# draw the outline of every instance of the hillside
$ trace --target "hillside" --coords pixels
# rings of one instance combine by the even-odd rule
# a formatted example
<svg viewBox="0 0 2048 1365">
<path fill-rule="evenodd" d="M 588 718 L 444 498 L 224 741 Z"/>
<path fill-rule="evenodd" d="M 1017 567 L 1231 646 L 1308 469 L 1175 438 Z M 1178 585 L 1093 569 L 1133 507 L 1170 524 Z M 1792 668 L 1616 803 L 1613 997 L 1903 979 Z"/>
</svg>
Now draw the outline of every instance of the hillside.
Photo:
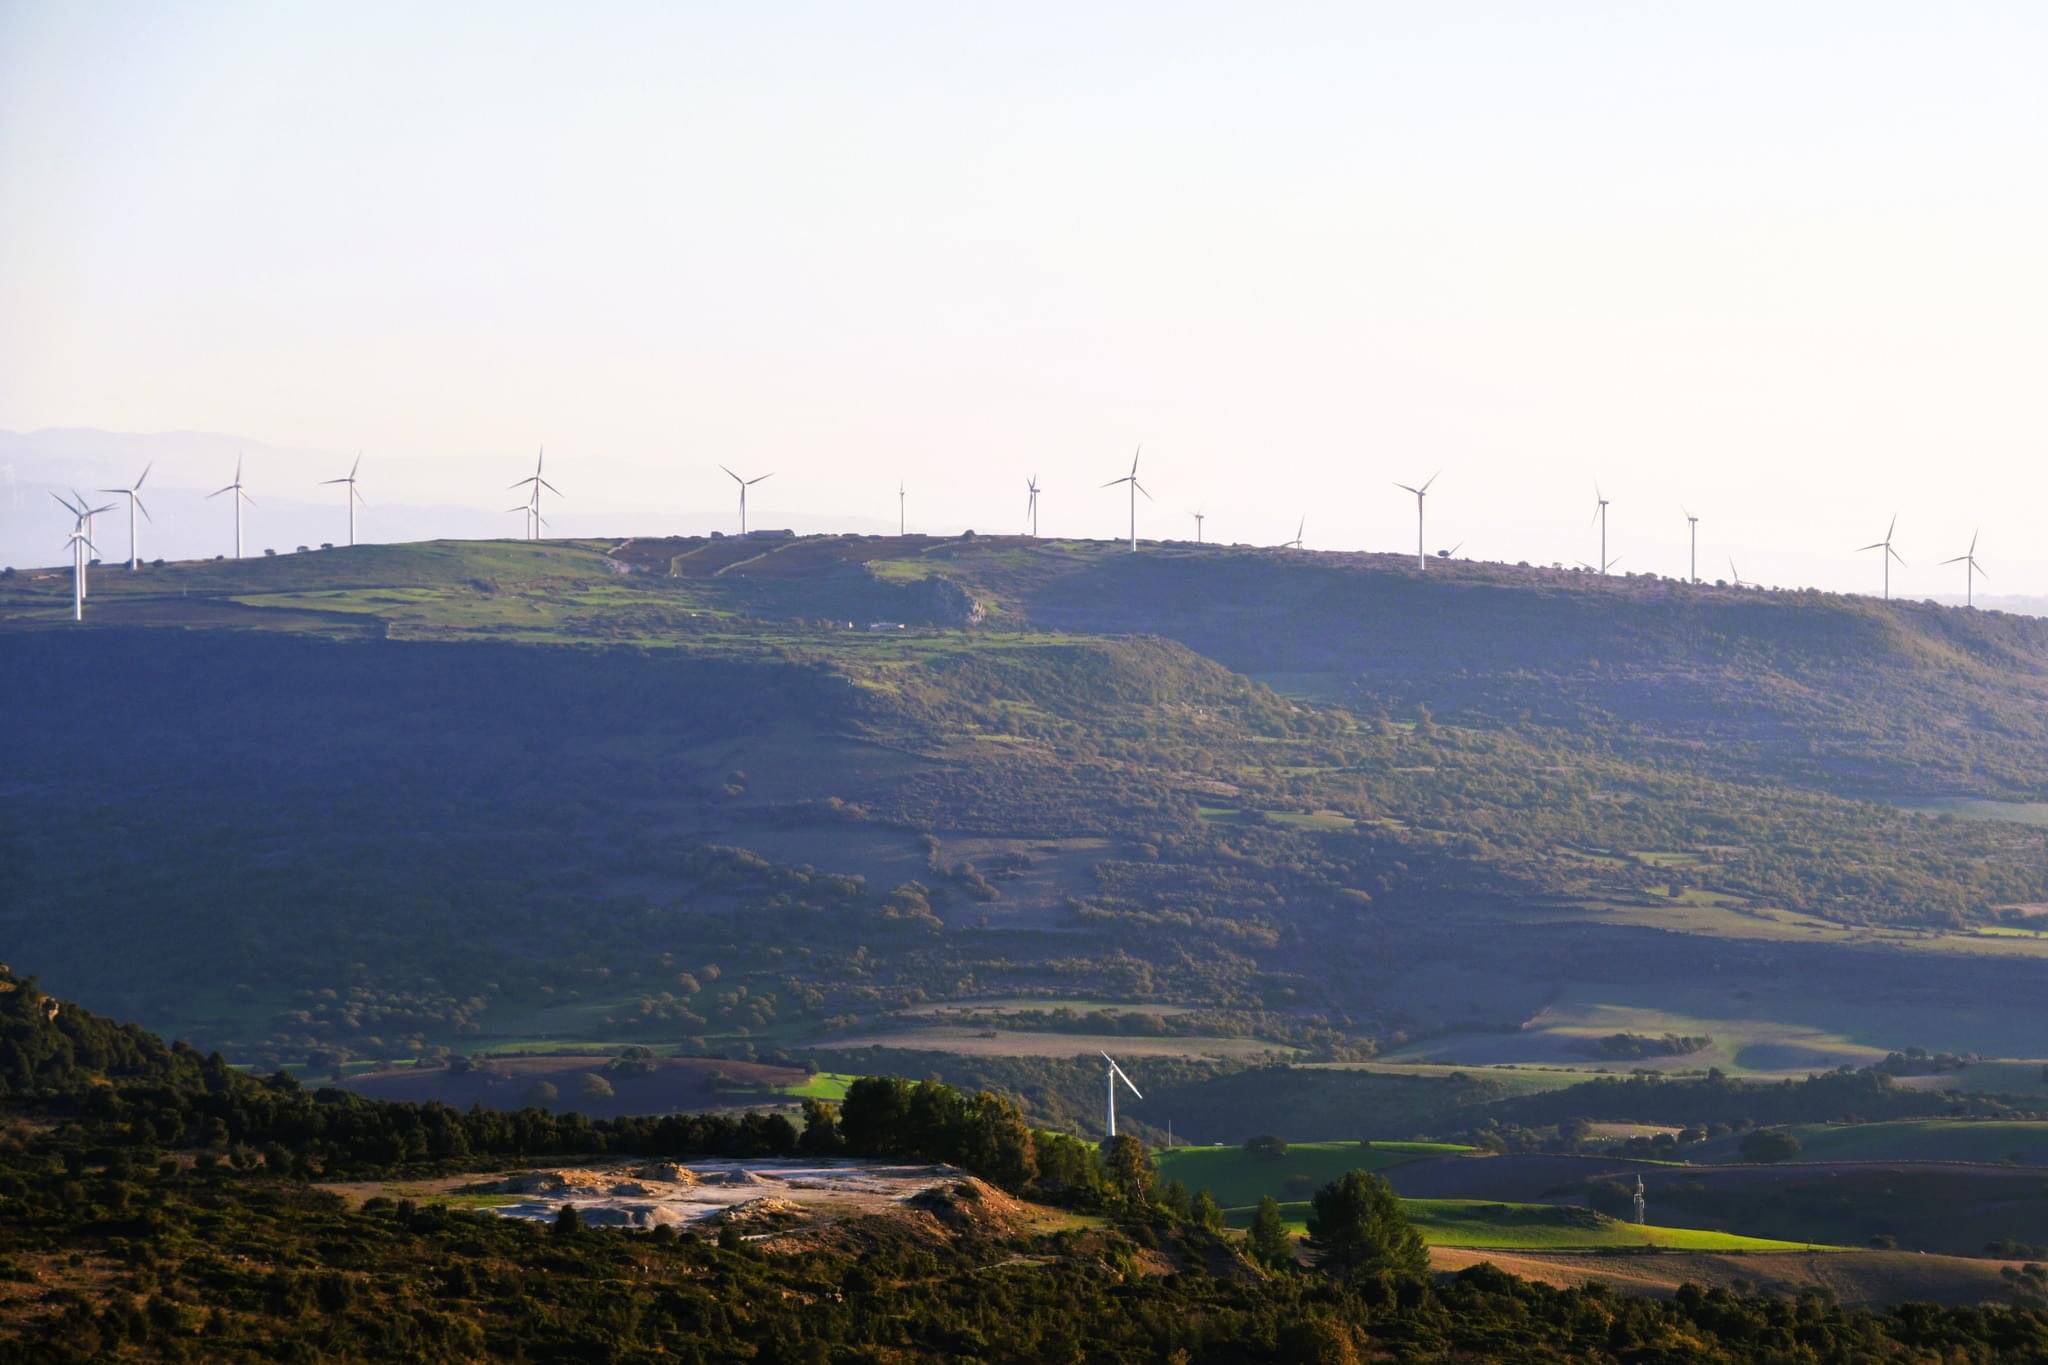
<svg viewBox="0 0 2048 1365">
<path fill-rule="evenodd" d="M 97 572 L 86 626 L 65 622 L 66 578 L 0 579 L 0 852 L 18 892 L 0 904 L 0 945 L 63 991 L 245 1061 L 351 1073 L 385 1062 L 523 1049 L 598 1056 L 625 1046 L 844 1071 L 842 1044 L 878 1068 L 985 1077 L 1080 1125 L 1096 1122 L 1083 1062 L 1109 1037 L 1218 1091 L 1179 1102 L 1183 1135 L 1242 1138 L 1228 1078 L 1264 1056 L 1341 1063 L 1376 1056 L 1471 1068 L 1496 1099 L 1518 1092 L 1510 1064 L 1621 1073 L 1647 1065 L 1777 1079 L 1918 1047 L 2032 1058 L 2047 941 L 2026 920 L 2048 897 L 2048 833 L 1992 799 L 2035 792 L 2042 623 L 1983 614 L 1445 562 L 1421 577 L 1391 559 L 1164 546 L 1136 556 L 1073 541 L 823 539 L 430 544 Z M 1302 1071 L 1333 1131 L 1393 1138 L 1475 1118 L 1424 1083 Z M 1902 797 L 1977 792 L 1963 814 L 1931 815 L 1843 796 L 1876 783 Z M 1643 1061 L 1602 1038 L 1708 1037 L 1707 1052 Z M 1022 1000 L 1014 1019 L 975 1012 L 995 999 Z M 945 1028 L 921 1012 L 939 1002 L 965 1011 Z"/>
</svg>

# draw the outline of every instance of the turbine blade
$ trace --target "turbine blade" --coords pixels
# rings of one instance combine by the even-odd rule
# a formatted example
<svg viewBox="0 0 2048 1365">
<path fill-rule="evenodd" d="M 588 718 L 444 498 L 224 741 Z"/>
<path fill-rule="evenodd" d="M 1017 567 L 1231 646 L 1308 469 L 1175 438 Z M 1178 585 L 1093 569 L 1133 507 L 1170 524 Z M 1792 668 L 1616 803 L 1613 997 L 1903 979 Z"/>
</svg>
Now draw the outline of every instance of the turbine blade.
<svg viewBox="0 0 2048 1365">
<path fill-rule="evenodd" d="M 1149 501 L 1153 500 L 1152 495 L 1137 481 L 1133 478 L 1132 483 L 1136 491 L 1144 495 Z"/>
<path fill-rule="evenodd" d="M 146 465 L 144 470 L 138 478 L 133 486 L 135 490 L 139 490 L 145 481 L 153 466 L 153 460 Z"/>
<path fill-rule="evenodd" d="M 359 469 L 361 457 L 360 450 L 358 456 L 352 465 L 349 480 L 353 481 Z"/>
<path fill-rule="evenodd" d="M 1421 495 L 1421 490 L 1411 486 L 1395 481 L 1394 486 L 1412 494 Z"/>
<path fill-rule="evenodd" d="M 1946 566 L 1958 562 L 1966 562 L 1970 557 L 1966 555 L 1939 562 L 1941 566 Z"/>
<path fill-rule="evenodd" d="M 544 487 L 560 496 L 564 496 L 555 486 L 543 479 L 538 480 L 539 486 Z"/>
<path fill-rule="evenodd" d="M 137 495 L 130 493 L 137 508 L 142 512 L 145 519 L 153 523 L 153 519 L 142 499 Z"/>
<path fill-rule="evenodd" d="M 1980 576 L 1989 577 L 1988 571 L 1975 563 L 1974 558 L 1971 561 L 1971 569 Z"/>
<path fill-rule="evenodd" d="M 1890 556 L 1905 567 L 1907 563 L 1897 551 L 1887 544 L 1886 549 Z"/>
<path fill-rule="evenodd" d="M 1441 474 L 1441 469 L 1430 477 L 1418 492 L 1421 493 L 1426 493 L 1429 488 Z"/>
<path fill-rule="evenodd" d="M 773 472 L 746 481 L 748 485 L 757 484 L 770 478 L 774 477 Z"/>
<path fill-rule="evenodd" d="M 239 485 L 231 485 L 207 495 L 209 499 L 237 489 Z"/>
<path fill-rule="evenodd" d="M 1139 445 L 1134 453 L 1133 463 L 1131 473 L 1134 479 L 1142 451 L 1142 445 Z"/>
<path fill-rule="evenodd" d="M 742 484 L 746 483 L 737 474 L 721 464 L 719 467 L 731 477 Z"/>
<path fill-rule="evenodd" d="M 1856 552 L 1863 552 L 1873 549 L 1888 549 L 1888 542 L 1881 541 L 1858 548 Z"/>
<path fill-rule="evenodd" d="M 1129 476 L 1112 480 L 1100 486 L 1103 488 L 1117 486 L 1130 481 Z"/>
<path fill-rule="evenodd" d="M 338 478 L 319 482 L 321 486 L 348 483 L 353 481 L 348 478 Z"/>
</svg>

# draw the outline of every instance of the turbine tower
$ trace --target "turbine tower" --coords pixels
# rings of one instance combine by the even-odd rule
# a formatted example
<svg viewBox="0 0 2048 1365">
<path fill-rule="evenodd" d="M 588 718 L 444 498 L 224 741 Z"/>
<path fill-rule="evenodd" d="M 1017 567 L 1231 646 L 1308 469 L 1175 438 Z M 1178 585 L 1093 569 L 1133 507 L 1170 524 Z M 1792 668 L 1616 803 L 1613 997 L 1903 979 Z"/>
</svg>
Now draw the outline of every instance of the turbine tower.
<svg viewBox="0 0 2048 1365">
<path fill-rule="evenodd" d="M 82 622 L 82 610 L 87 591 L 87 571 L 90 555 L 98 553 L 96 547 L 92 545 L 87 528 L 92 516 L 99 512 L 112 510 L 112 506 L 89 509 L 81 498 L 74 502 L 53 494 L 57 501 L 74 514 L 74 526 L 67 543 L 72 551 L 74 563 L 74 622 Z"/>
<path fill-rule="evenodd" d="M 1966 564 L 1966 607 L 1974 607 L 1973 597 L 1974 579 L 1979 574 L 1988 578 L 1988 573 L 1984 571 L 1974 558 L 1974 551 L 1980 532 L 1974 532 L 1970 547 L 1965 555 L 1943 562 L 1944 566 L 1960 562 Z"/>
<path fill-rule="evenodd" d="M 534 512 L 533 503 L 529 501 L 504 509 L 505 513 L 518 512 L 523 514 L 522 531 L 522 539 L 534 539 L 532 525 Z"/>
<path fill-rule="evenodd" d="M 747 535 L 747 490 L 753 485 L 772 477 L 773 473 L 749 479 L 745 479 L 725 466 L 719 465 L 739 486 L 740 506 L 740 535 Z"/>
<path fill-rule="evenodd" d="M 208 495 L 209 499 L 225 493 L 232 493 L 235 512 L 235 557 L 238 561 L 243 556 L 242 505 L 245 500 L 253 507 L 254 501 L 244 491 L 242 483 L 242 459 L 239 454 L 234 481 L 229 485 Z"/>
<path fill-rule="evenodd" d="M 132 486 L 125 488 L 105 488 L 96 491 L 125 495 L 129 501 L 129 515 L 130 547 L 129 566 L 131 573 L 137 571 L 138 559 L 135 513 L 139 505 L 145 518 L 154 521 L 140 501 L 139 490 L 153 466 L 153 460 L 145 469 Z"/>
<path fill-rule="evenodd" d="M 899 538 L 903 538 L 906 534 L 907 523 L 906 514 L 906 490 L 904 482 L 899 479 Z"/>
<path fill-rule="evenodd" d="M 526 479 L 518 480 L 507 488 L 530 487 L 530 500 L 531 520 L 529 524 L 529 538 L 538 541 L 540 528 L 545 524 L 540 512 L 540 493 L 543 488 L 562 496 L 559 490 L 541 476 L 544 459 L 544 446 L 539 448 L 535 474 Z"/>
<path fill-rule="evenodd" d="M 1690 540 L 1690 582 L 1696 586 L 1699 582 L 1697 571 L 1697 526 L 1699 519 L 1696 515 L 1691 514 L 1688 509 L 1684 512 L 1689 524 Z"/>
<path fill-rule="evenodd" d="M 1599 524 L 1600 532 L 1600 551 L 1598 572 L 1604 577 L 1614 561 L 1609 560 L 1606 552 L 1607 546 L 1607 510 L 1611 502 L 1605 498 L 1596 480 L 1596 497 L 1597 503 L 1594 518 Z"/>
<path fill-rule="evenodd" d="M 1857 553 L 1875 549 L 1883 551 L 1881 556 L 1884 566 L 1884 600 L 1889 601 L 1889 564 L 1896 558 L 1903 568 L 1906 563 L 1892 546 L 1891 539 L 1896 527 L 1897 514 L 1895 514 L 1887 530 L 1886 536 L 1880 541 L 1859 548 Z"/>
<path fill-rule="evenodd" d="M 1426 572 L 1426 554 L 1424 548 L 1423 524 L 1424 520 L 1424 500 L 1428 490 L 1442 471 L 1437 472 L 1419 488 L 1397 482 L 1395 486 L 1415 495 L 1417 500 L 1418 530 L 1418 569 Z"/>
<path fill-rule="evenodd" d="M 1035 539 L 1038 534 L 1038 502 L 1040 490 L 1035 472 L 1027 481 L 1028 500 L 1027 505 L 1027 515 L 1030 525 L 1030 535 Z"/>
<path fill-rule="evenodd" d="M 1116 1111 L 1117 1085 L 1119 1080 L 1139 1099 L 1143 1099 L 1142 1094 L 1113 1059 L 1106 1052 L 1101 1054 L 1107 1064 L 1107 1115 L 1106 1120 L 1107 1136 L 1113 1139 L 1116 1135 Z"/>
<path fill-rule="evenodd" d="M 1205 520 L 1205 513 L 1199 510 L 1191 513 L 1196 525 L 1196 543 L 1199 545 L 1204 543 L 1203 530 L 1203 524 Z"/>
<path fill-rule="evenodd" d="M 354 547 L 356 543 L 356 520 L 355 513 L 357 503 L 363 501 L 357 488 L 357 471 L 360 465 L 361 451 L 352 466 L 349 475 L 337 479 L 322 481 L 322 486 L 337 485 L 346 485 L 347 494 L 349 527 L 348 542 L 349 547 Z"/>
<path fill-rule="evenodd" d="M 1142 449 L 1140 445 L 1135 453 L 1130 473 L 1124 477 L 1107 482 L 1101 487 L 1106 488 L 1128 484 L 1130 491 L 1130 551 L 1135 554 L 1137 547 L 1137 541 L 1135 531 L 1135 497 L 1142 492 L 1149 500 L 1153 499 L 1138 481 L 1136 472 Z"/>
</svg>

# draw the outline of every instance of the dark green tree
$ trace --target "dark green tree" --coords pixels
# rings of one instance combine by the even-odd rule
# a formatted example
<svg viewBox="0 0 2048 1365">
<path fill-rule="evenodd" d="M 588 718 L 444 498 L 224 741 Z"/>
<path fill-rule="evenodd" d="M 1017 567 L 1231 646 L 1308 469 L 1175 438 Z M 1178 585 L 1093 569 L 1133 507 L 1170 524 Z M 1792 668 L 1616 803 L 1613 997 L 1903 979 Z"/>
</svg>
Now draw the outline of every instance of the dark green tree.
<svg viewBox="0 0 2048 1365">
<path fill-rule="evenodd" d="M 1269 1195 L 1261 1197 L 1248 1230 L 1245 1247 L 1249 1258 L 1270 1268 L 1281 1268 L 1294 1263 L 1293 1239 L 1287 1229 L 1278 1203 Z"/>
<path fill-rule="evenodd" d="M 1427 1269 L 1427 1253 L 1421 1236 L 1411 1225 L 1387 1181 L 1370 1172 L 1354 1169 L 1315 1193 L 1307 1224 L 1309 1243 L 1319 1265 L 1342 1278 L 1353 1279 L 1381 1272 L 1420 1273 Z"/>
<path fill-rule="evenodd" d="M 1147 1149 L 1141 1140 L 1127 1133 L 1119 1133 L 1110 1141 L 1107 1164 L 1110 1181 L 1127 1203 L 1140 1207 L 1148 1202 L 1153 1176 L 1153 1168 Z"/>
</svg>

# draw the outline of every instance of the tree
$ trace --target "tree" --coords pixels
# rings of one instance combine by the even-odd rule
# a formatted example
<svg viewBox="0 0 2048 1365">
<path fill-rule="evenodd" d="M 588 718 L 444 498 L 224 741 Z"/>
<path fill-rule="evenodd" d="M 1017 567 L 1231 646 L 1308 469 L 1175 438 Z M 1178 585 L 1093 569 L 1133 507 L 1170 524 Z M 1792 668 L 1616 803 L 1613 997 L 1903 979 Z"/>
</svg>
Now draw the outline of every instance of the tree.
<svg viewBox="0 0 2048 1365">
<path fill-rule="evenodd" d="M 591 1072 L 583 1075 L 579 1082 L 578 1089 L 582 1098 L 588 1101 L 598 1101 L 612 1098 L 614 1094 L 613 1086 L 599 1073 Z"/>
<path fill-rule="evenodd" d="M 1148 1200 L 1153 1174 L 1149 1153 L 1141 1140 L 1127 1133 L 1120 1133 L 1111 1139 L 1108 1154 L 1109 1177 L 1112 1183 L 1127 1202 L 1134 1206 L 1143 1206 Z"/>
<path fill-rule="evenodd" d="M 1204 1186 L 1193 1198 L 1190 1215 L 1194 1222 L 1213 1231 L 1220 1230 L 1224 1224 L 1223 1212 L 1212 1192 Z"/>
<path fill-rule="evenodd" d="M 1781 1130 L 1759 1130 L 1744 1137 L 1738 1150 L 1745 1161 L 1757 1163 L 1773 1163 L 1789 1159 L 1799 1154 L 1802 1145 L 1791 1133 Z"/>
<path fill-rule="evenodd" d="M 1287 1229 L 1278 1203 L 1268 1194 L 1262 1197 L 1255 1211 L 1246 1239 L 1246 1251 L 1251 1260 L 1271 1268 L 1280 1268 L 1293 1262 L 1293 1239 Z"/>
<path fill-rule="evenodd" d="M 552 1083 L 542 1079 L 527 1089 L 523 1096 L 523 1103 L 529 1107 L 546 1108 L 555 1103 L 559 1097 L 559 1089 Z"/>
<path fill-rule="evenodd" d="M 1427 1253 L 1421 1236 L 1411 1225 L 1387 1181 L 1368 1171 L 1352 1170 L 1316 1193 L 1307 1223 L 1309 1241 L 1319 1264 L 1341 1277 L 1352 1279 L 1384 1271 L 1421 1274 L 1427 1267 Z"/>
<path fill-rule="evenodd" d="M 1284 1138 L 1272 1135 L 1259 1135 L 1246 1140 L 1243 1145 L 1243 1150 L 1250 1156 L 1268 1160 L 1277 1160 L 1285 1157 L 1289 1149 L 1288 1144 Z"/>
<path fill-rule="evenodd" d="M 560 1208 L 553 1226 L 554 1235 L 561 1237 L 571 1237 L 581 1231 L 584 1225 L 579 1209 L 574 1204 L 564 1203 Z"/>
<path fill-rule="evenodd" d="M 802 1107 L 804 1125 L 799 1142 L 800 1149 L 810 1155 L 830 1155 L 839 1152 L 843 1147 L 838 1122 L 838 1112 L 834 1105 L 821 1099 L 811 1098 L 804 1101 Z"/>
</svg>

